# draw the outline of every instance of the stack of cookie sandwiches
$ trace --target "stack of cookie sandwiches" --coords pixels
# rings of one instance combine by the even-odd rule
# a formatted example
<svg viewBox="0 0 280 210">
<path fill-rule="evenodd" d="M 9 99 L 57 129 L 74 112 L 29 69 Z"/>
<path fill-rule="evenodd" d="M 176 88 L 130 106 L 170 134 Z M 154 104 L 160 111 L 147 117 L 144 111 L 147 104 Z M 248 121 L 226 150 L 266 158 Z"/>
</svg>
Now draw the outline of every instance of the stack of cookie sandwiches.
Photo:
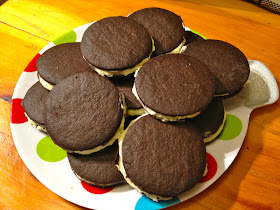
<svg viewBox="0 0 280 210">
<path fill-rule="evenodd" d="M 55 46 L 44 52 L 37 61 L 38 75 L 38 82 L 29 89 L 22 102 L 27 117 L 31 124 L 48 134 L 56 145 L 67 151 L 70 165 L 77 178 L 91 185 L 101 187 L 110 187 L 125 182 L 154 201 L 171 199 L 179 194 L 192 188 L 207 173 L 206 144 L 214 140 L 221 132 L 225 123 L 226 117 L 222 99 L 238 93 L 246 83 L 250 72 L 247 59 L 240 50 L 228 43 L 217 40 L 205 40 L 197 34 L 185 30 L 181 17 L 170 11 L 159 8 L 146 8 L 130 14 L 126 17 L 120 16 L 108 17 L 95 22 L 86 29 L 80 43 L 68 43 Z"/>
</svg>

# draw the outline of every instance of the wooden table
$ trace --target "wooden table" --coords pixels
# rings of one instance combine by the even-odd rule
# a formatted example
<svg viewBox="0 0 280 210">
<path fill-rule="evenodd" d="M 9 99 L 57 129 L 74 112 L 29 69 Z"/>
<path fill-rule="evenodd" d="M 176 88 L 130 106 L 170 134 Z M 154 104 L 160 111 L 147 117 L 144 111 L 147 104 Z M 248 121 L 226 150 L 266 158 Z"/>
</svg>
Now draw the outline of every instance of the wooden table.
<svg viewBox="0 0 280 210">
<path fill-rule="evenodd" d="M 154 6 L 168 9 L 180 15 L 187 26 L 209 38 L 224 40 L 236 46 L 244 52 L 248 59 L 259 60 L 266 64 L 279 82 L 280 76 L 280 16 L 245 1 L 233 0 L 224 1 L 220 0 L 215 1 L 205 0 L 197 1 L 193 0 L 183 1 L 166 0 L 162 1 L 151 0 L 137 1 L 119 0 L 93 1 L 39 0 L 9 0 L 0 7 L 0 127 L 0 182 L 1 186 L 0 195 L 0 209 L 77 209 L 82 208 L 61 198 L 49 190 L 34 177 L 23 163 L 14 145 L 10 129 L 10 102 L 14 88 L 21 73 L 32 58 L 50 41 L 70 30 L 84 24 L 109 16 L 126 15 L 141 8 Z M 280 110 L 279 101 L 274 104 L 254 110 L 251 116 L 248 131 L 243 145 L 236 159 L 227 171 L 209 188 L 193 198 L 168 209 L 248 209 L 280 209 L 280 172 L 279 168 L 280 140 Z"/>
</svg>

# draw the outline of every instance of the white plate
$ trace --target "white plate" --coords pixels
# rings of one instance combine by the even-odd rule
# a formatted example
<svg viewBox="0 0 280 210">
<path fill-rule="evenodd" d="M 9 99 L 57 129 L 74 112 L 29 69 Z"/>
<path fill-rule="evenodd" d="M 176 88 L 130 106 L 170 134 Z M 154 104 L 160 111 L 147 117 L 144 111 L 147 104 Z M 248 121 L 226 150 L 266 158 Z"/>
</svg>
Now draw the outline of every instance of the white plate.
<svg viewBox="0 0 280 210">
<path fill-rule="evenodd" d="M 227 169 L 231 164 L 237 155 L 243 143 L 247 130 L 250 113 L 255 108 L 273 103 L 278 99 L 279 93 L 278 87 L 275 79 L 267 67 L 262 63 L 258 61 L 249 61 L 251 72 L 249 82 L 238 95 L 223 101 L 226 108 L 227 116 L 226 126 L 221 135 L 213 142 L 206 145 L 208 156 L 208 173 L 206 181 L 199 183 L 193 188 L 170 201 L 162 201 L 158 203 L 152 201 L 125 184 L 114 188 L 109 192 L 101 194 L 95 194 L 99 189 L 92 189 L 95 193 L 87 191 L 73 173 L 67 159 L 64 154 L 59 158 L 60 152 L 55 146 L 47 144 L 49 139 L 44 137 L 47 135 L 39 131 L 28 123 L 23 114 L 23 109 L 20 104 L 21 100 L 32 85 L 38 81 L 36 66 L 36 61 L 41 54 L 51 47 L 55 45 L 67 42 L 80 42 L 85 30 L 92 22 L 70 31 L 47 45 L 39 52 L 26 68 L 22 74 L 15 88 L 13 96 L 11 112 L 11 130 L 15 145 L 23 161 L 37 179 L 53 192 L 67 200 L 84 207 L 98 209 L 160 209 L 191 198 L 204 190 L 217 180 Z M 57 158 L 52 159 L 52 155 Z"/>
</svg>

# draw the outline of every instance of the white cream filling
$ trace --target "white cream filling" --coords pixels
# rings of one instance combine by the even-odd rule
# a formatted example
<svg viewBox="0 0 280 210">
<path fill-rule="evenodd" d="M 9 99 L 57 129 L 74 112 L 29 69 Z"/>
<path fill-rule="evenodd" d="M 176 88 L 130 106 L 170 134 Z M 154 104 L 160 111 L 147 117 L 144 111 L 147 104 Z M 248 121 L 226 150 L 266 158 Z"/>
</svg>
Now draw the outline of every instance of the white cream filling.
<svg viewBox="0 0 280 210">
<path fill-rule="evenodd" d="M 132 116 L 138 116 L 142 115 L 146 113 L 144 108 L 140 108 L 138 109 L 128 109 L 127 111 L 127 115 Z"/>
<path fill-rule="evenodd" d="M 183 40 L 179 45 L 179 46 L 176 47 L 176 48 L 166 54 L 177 54 L 181 53 L 182 49 L 186 42 L 186 40 L 184 37 Z"/>
<path fill-rule="evenodd" d="M 216 139 L 216 138 L 221 132 L 223 130 L 226 119 L 226 112 L 224 109 L 224 116 L 223 121 L 221 125 L 217 131 L 215 133 L 208 137 L 204 138 L 203 139 L 204 143 L 206 143 L 210 142 L 215 139 Z M 206 133 L 203 135 L 207 135 L 207 130 Z M 209 132 L 211 132 L 210 130 Z"/>
<path fill-rule="evenodd" d="M 39 80 L 43 87 L 50 91 L 55 85 L 54 85 L 50 83 L 45 80 L 39 75 Z"/>
<path fill-rule="evenodd" d="M 120 137 L 124 130 L 124 126 L 126 111 L 127 107 L 126 109 L 125 99 L 123 95 L 124 94 L 120 94 L 122 95 L 122 104 L 123 114 L 122 119 L 120 125 L 118 129 L 114 135 L 108 143 L 104 145 L 100 145 L 92 149 L 79 151 L 73 151 L 76 153 L 84 155 L 88 155 L 92 153 L 97 152 L 107 147 L 108 146 L 110 146 Z"/>
<path fill-rule="evenodd" d="M 127 128 L 124 131 L 121 135 L 118 141 L 119 147 L 119 161 L 117 166 L 119 170 L 122 174 L 127 183 L 133 188 L 140 192 L 140 193 L 144 193 L 146 196 L 150 198 L 154 201 L 158 202 L 158 200 L 166 200 L 173 199 L 170 197 L 164 197 L 158 196 L 154 194 L 146 193 L 148 192 L 143 191 L 132 182 L 127 176 L 122 160 L 122 144 L 125 136 L 128 130 L 133 123 L 142 117 L 147 115 L 148 114 L 143 114 L 145 115 L 140 116 L 131 122 Z"/>
<path fill-rule="evenodd" d="M 208 172 L 208 165 L 206 160 L 206 166 L 203 174 L 202 177 L 206 176 Z"/>
<path fill-rule="evenodd" d="M 222 94 L 214 95 L 214 97 L 220 97 L 229 95 L 231 93 L 224 93 L 226 94 Z"/>
<path fill-rule="evenodd" d="M 126 76 L 133 73 L 134 72 L 138 71 L 142 66 L 145 63 L 150 60 L 152 54 L 155 49 L 154 42 L 152 38 L 152 50 L 148 57 L 143 59 L 142 61 L 133 67 L 128 69 L 122 70 L 118 70 L 110 71 L 102 69 L 95 67 L 94 68 L 97 73 L 102 76 L 112 77 L 114 76 L 121 75 Z"/>
<path fill-rule="evenodd" d="M 187 46 L 183 46 L 181 49 L 180 53 L 182 53 L 186 50 Z"/>
<path fill-rule="evenodd" d="M 146 111 L 148 113 L 156 118 L 161 120 L 162 122 L 177 121 L 189 118 L 192 118 L 200 114 L 200 112 L 197 112 L 189 115 L 175 116 L 163 115 L 165 114 L 158 113 L 153 110 L 145 105 L 143 103 L 137 93 L 136 88 L 134 83 L 132 90 L 133 93 L 137 99 Z"/>
<path fill-rule="evenodd" d="M 27 118 L 29 123 L 36 128 L 41 131 L 46 132 L 48 131 L 43 127 L 39 125 L 39 124 L 32 120 L 31 119 L 27 114 L 28 113 L 24 113 Z"/>
</svg>

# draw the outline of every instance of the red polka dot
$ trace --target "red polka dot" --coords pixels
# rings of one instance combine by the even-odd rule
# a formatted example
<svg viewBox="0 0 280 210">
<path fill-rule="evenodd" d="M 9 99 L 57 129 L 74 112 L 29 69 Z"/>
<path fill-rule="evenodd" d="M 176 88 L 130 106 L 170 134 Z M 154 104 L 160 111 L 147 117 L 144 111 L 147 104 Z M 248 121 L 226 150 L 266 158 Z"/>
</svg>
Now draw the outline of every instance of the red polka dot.
<svg viewBox="0 0 280 210">
<path fill-rule="evenodd" d="M 36 62 L 37 60 L 40 56 L 39 52 L 30 62 L 27 66 L 24 71 L 27 72 L 32 72 L 37 71 Z"/>
<path fill-rule="evenodd" d="M 12 99 L 11 106 L 11 115 L 10 113 L 11 123 L 19 124 L 17 123 L 23 123 L 27 122 L 27 119 L 24 114 L 24 109 L 22 105 L 21 106 L 22 99 L 18 98 L 14 98 L 16 99 Z"/>
<path fill-rule="evenodd" d="M 104 194 L 109 192 L 114 189 L 114 187 L 110 188 L 100 188 L 92 186 L 89 185 L 82 181 L 81 182 L 81 183 L 85 190 L 86 190 L 91 193 L 96 194 Z"/>
<path fill-rule="evenodd" d="M 217 171 L 217 163 L 213 156 L 208 153 L 207 154 L 207 167 L 208 171 L 206 175 L 207 176 L 202 177 L 200 181 L 198 182 L 201 183 L 206 182 L 213 178 L 215 175 Z"/>
</svg>

